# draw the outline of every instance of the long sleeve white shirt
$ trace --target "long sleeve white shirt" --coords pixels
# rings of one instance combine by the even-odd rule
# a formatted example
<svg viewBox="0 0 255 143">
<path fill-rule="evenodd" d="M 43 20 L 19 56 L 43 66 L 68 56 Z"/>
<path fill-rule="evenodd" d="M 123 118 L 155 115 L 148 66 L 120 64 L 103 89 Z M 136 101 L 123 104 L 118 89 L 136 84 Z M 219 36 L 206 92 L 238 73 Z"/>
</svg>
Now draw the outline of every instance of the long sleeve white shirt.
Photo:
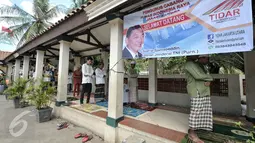
<svg viewBox="0 0 255 143">
<path fill-rule="evenodd" d="M 104 69 L 97 68 L 95 71 L 96 77 L 96 84 L 105 84 L 105 80 L 104 76 L 106 76 L 106 73 Z"/>
<path fill-rule="evenodd" d="M 129 93 L 128 89 L 129 91 L 129 86 L 127 84 L 123 84 L 124 88 L 123 86 L 123 93 L 124 91 L 123 98 L 123 103 L 128 103 L 129 101 Z"/>
<path fill-rule="evenodd" d="M 82 84 L 88 83 L 92 83 L 92 78 L 94 71 L 91 65 L 89 65 L 86 63 L 82 65 Z"/>
</svg>

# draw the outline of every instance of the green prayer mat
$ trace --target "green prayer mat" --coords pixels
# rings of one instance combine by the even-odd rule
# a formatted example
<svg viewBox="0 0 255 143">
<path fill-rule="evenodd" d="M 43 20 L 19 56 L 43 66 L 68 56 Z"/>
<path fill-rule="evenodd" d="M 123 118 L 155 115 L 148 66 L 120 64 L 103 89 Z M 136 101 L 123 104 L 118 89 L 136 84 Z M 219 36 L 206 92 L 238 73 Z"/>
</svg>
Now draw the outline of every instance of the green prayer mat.
<svg viewBox="0 0 255 143">
<path fill-rule="evenodd" d="M 218 124 L 214 124 L 214 131 L 212 132 L 203 131 L 199 131 L 197 132 L 199 137 L 206 143 L 223 143 L 228 141 L 232 141 L 234 143 L 244 143 L 248 140 L 252 140 L 252 138 L 248 135 L 250 134 L 236 127 L 227 126 Z M 189 140 L 187 134 L 184 139 L 180 142 L 183 143 L 191 143 L 193 142 Z"/>
</svg>

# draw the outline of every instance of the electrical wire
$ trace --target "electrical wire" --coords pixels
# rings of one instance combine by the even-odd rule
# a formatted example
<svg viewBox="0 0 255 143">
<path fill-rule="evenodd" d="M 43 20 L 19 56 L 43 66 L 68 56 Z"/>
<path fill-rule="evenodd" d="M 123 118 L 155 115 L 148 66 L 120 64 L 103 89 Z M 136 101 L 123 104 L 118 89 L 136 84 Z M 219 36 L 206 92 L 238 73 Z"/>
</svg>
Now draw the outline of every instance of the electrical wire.
<svg viewBox="0 0 255 143">
<path fill-rule="evenodd" d="M 112 71 L 116 73 L 121 73 L 129 77 L 130 77 L 125 71 L 123 72 L 122 70 L 122 72 L 114 70 L 113 68 L 121 61 L 125 59 L 122 58 L 116 62 L 109 70 L 110 71 Z"/>
</svg>

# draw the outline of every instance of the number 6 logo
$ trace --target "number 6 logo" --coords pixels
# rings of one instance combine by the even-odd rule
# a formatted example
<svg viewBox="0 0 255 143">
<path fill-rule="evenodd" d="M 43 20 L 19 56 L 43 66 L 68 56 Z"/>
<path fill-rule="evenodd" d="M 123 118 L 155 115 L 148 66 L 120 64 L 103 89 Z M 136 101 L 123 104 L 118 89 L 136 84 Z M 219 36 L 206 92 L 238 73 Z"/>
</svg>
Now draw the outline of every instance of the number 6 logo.
<svg viewBox="0 0 255 143">
<path fill-rule="evenodd" d="M 30 113 L 32 111 L 25 111 L 23 112 L 14 118 L 11 123 L 9 127 L 9 131 L 11 135 L 15 137 L 19 137 L 21 135 L 26 131 L 28 124 L 26 120 L 21 119 L 22 117 Z M 15 134 L 13 130 L 18 124 L 22 123 L 23 123 L 23 124 L 22 128 L 17 132 Z"/>
</svg>

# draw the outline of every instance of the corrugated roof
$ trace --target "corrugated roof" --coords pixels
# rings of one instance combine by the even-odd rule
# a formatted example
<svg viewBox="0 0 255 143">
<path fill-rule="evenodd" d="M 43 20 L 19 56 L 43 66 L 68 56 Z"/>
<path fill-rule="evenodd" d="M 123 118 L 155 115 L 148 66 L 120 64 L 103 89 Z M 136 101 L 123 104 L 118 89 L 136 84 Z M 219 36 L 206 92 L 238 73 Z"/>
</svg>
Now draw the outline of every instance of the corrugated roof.
<svg viewBox="0 0 255 143">
<path fill-rule="evenodd" d="M 3 60 L 13 52 L 1 51 L 0 52 L 0 60 Z"/>
<path fill-rule="evenodd" d="M 55 23 L 49 27 L 38 34 L 34 37 L 29 40 L 20 47 L 21 48 L 28 43 L 32 41 L 43 34 L 44 33 L 50 30 L 66 20 L 75 15 L 75 14 L 80 12 L 84 10 L 84 8 L 85 8 L 97 0 L 88 0 L 88 1 L 87 3 L 82 5 L 81 7 L 74 9 L 63 18 L 59 20 Z"/>
</svg>

